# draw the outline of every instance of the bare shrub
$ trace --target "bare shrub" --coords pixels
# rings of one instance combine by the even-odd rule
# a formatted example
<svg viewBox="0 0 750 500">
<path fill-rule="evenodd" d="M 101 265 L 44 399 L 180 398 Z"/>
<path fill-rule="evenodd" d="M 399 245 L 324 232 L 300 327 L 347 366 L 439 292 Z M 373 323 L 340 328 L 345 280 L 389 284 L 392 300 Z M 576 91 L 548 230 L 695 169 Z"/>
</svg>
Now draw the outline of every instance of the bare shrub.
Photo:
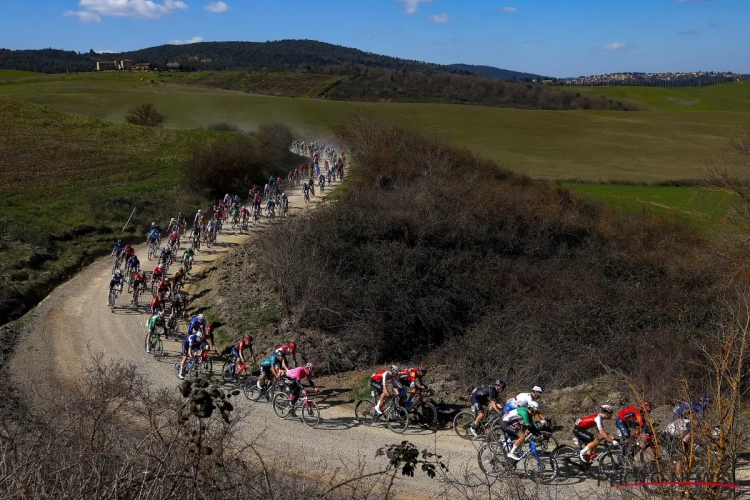
<svg viewBox="0 0 750 500">
<path fill-rule="evenodd" d="M 236 125 L 231 123 L 225 122 L 219 122 L 208 125 L 207 129 L 212 131 L 229 132 L 239 133 L 243 131 Z"/>
<path fill-rule="evenodd" d="M 130 124 L 142 126 L 157 127 L 166 122 L 167 116 L 157 111 L 154 105 L 150 103 L 137 106 L 125 115 L 125 121 Z"/>
</svg>

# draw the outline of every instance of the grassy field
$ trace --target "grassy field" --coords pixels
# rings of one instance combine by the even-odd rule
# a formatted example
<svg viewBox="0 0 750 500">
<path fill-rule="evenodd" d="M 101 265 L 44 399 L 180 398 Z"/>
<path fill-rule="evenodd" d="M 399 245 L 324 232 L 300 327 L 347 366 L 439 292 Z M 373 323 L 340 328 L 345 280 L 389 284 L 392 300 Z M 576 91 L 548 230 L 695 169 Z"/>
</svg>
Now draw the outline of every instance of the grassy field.
<svg viewBox="0 0 750 500">
<path fill-rule="evenodd" d="M 41 73 L 31 72 L 32 71 L 10 70 L 6 70 L 0 69 L 0 79 L 38 76 L 42 75 Z"/>
<path fill-rule="evenodd" d="M 231 122 L 248 129 L 263 123 L 283 121 L 303 133 L 324 138 L 330 126 L 362 110 L 379 114 L 399 124 L 442 137 L 498 161 L 508 168 L 541 178 L 560 179 L 640 181 L 655 182 L 699 177 L 705 166 L 739 125 L 750 120 L 750 112 L 697 111 L 687 114 L 677 110 L 631 113 L 587 111 L 535 111 L 454 105 L 385 103 L 357 103 L 258 96 L 173 83 L 179 76 L 160 81 L 158 75 L 94 73 L 49 76 L 0 85 L 0 96 L 18 99 L 92 117 L 120 121 L 128 109 L 137 104 L 151 101 L 170 118 L 167 127 L 194 128 L 221 121 Z M 147 83 L 149 78 L 157 78 L 156 83 Z"/>
<path fill-rule="evenodd" d="M 637 105 L 639 110 L 657 111 L 711 111 L 734 112 L 750 112 L 750 82 L 745 81 L 726 84 L 703 87 L 673 88 L 617 86 L 613 87 L 580 87 L 568 88 L 586 95 L 598 95 L 621 101 L 629 102 Z"/>
</svg>

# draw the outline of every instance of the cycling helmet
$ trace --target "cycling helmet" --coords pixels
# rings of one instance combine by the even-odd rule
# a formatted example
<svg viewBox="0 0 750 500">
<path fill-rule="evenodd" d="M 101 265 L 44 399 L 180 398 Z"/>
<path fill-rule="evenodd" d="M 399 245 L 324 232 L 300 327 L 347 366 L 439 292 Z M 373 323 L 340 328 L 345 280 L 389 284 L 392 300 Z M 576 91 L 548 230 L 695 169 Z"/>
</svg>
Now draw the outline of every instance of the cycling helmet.
<svg viewBox="0 0 750 500">
<path fill-rule="evenodd" d="M 198 314 L 197 318 L 202 321 L 205 320 L 205 315 L 201 313 L 199 314 Z"/>
<path fill-rule="evenodd" d="M 155 225 L 156 227 L 156 222 L 152 222 L 151 225 L 152 229 Z"/>
<path fill-rule="evenodd" d="M 311 363 L 307 363 L 306 365 L 306 369 L 311 373 L 312 373 L 314 369 L 314 365 Z"/>
<path fill-rule="evenodd" d="M 289 342 L 288 346 L 292 351 L 296 351 L 296 347 L 297 347 L 295 343 L 293 342 Z"/>
<path fill-rule="evenodd" d="M 206 327 L 205 332 L 206 330 L 206 334 L 209 334 L 212 330 L 212 328 L 210 324 L 207 324 Z"/>
<path fill-rule="evenodd" d="M 702 395 L 699 399 L 699 403 L 703 406 L 705 406 L 711 403 L 711 402 L 710 398 L 706 395 Z"/>
<path fill-rule="evenodd" d="M 534 392 L 539 394 L 543 394 L 543 392 L 542 388 L 538 386 L 534 386 L 531 392 Z"/>
<path fill-rule="evenodd" d="M 504 391 L 506 387 L 506 382 L 500 379 L 497 379 L 494 384 L 496 386 L 498 386 Z"/>
<path fill-rule="evenodd" d="M 424 374 L 428 371 L 426 366 L 422 365 L 419 365 L 417 369 L 419 372 Z"/>
<path fill-rule="evenodd" d="M 203 332 L 199 331 L 196 334 L 196 338 L 203 340 L 204 336 Z"/>
<path fill-rule="evenodd" d="M 530 410 L 539 411 L 539 403 L 538 403 L 534 401 L 530 401 L 532 402 L 528 402 L 528 407 Z"/>
<path fill-rule="evenodd" d="M 116 243 L 117 243 L 118 246 L 122 244 L 122 240 L 120 239 L 118 239 Z"/>
<path fill-rule="evenodd" d="M 399 372 L 400 371 L 400 367 L 399 366 L 394 364 L 394 365 L 391 366 L 391 371 L 395 372 Z"/>
<path fill-rule="evenodd" d="M 646 411 L 650 413 L 652 409 L 652 403 L 648 401 L 643 401 L 641 404 L 642 406 Z"/>
<path fill-rule="evenodd" d="M 603 405 L 601 405 L 600 409 L 602 413 L 612 414 L 614 411 L 613 407 L 609 405 L 605 404 Z"/>
<path fill-rule="evenodd" d="M 529 404 L 527 400 L 523 399 L 516 402 L 515 401 L 515 406 L 521 408 L 523 408 L 529 406 Z"/>
<path fill-rule="evenodd" d="M 251 335 L 247 334 L 243 337 L 243 338 L 245 342 L 251 342 L 253 338 L 252 337 Z"/>
</svg>

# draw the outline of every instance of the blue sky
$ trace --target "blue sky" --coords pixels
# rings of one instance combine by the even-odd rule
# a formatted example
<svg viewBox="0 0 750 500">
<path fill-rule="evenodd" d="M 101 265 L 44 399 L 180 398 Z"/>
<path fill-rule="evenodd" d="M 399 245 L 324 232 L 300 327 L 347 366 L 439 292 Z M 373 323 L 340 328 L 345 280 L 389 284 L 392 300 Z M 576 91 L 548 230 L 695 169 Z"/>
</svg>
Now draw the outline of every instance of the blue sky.
<svg viewBox="0 0 750 500">
<path fill-rule="evenodd" d="M 393 56 L 442 63 L 482 64 L 561 77 L 621 71 L 660 71 L 725 70 L 750 73 L 750 43 L 745 33 L 750 15 L 750 0 L 565 0 L 369 0 L 107 0 L 0 0 L 0 47 L 14 49 L 50 47 L 81 51 L 121 51 L 171 43 L 236 40 L 259 41 L 299 38 L 313 39 Z"/>
</svg>

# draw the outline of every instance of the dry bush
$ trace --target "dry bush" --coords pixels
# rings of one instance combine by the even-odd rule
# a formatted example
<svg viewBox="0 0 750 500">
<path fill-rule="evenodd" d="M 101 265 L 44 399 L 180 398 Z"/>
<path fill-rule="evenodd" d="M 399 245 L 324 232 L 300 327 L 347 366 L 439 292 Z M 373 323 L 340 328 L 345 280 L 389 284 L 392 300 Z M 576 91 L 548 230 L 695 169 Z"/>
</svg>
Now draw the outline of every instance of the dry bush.
<svg viewBox="0 0 750 500">
<path fill-rule="evenodd" d="M 135 125 L 157 127 L 166 122 L 167 116 L 157 111 L 154 105 L 150 103 L 139 105 L 125 115 L 125 122 Z"/>
<path fill-rule="evenodd" d="M 261 272 L 266 273 L 299 326 L 320 330 L 337 339 L 338 350 L 322 346 L 314 356 L 335 371 L 394 360 L 423 359 L 450 366 L 454 377 L 468 386 L 483 376 L 500 375 L 526 383 L 531 379 L 550 386 L 575 384 L 603 373 L 602 361 L 661 386 L 665 394 L 675 386 L 660 383 L 664 368 L 690 379 L 694 369 L 684 361 L 694 356 L 715 312 L 716 296 L 726 285 L 719 278 L 724 261 L 714 258 L 709 244 L 686 229 L 645 212 L 624 216 L 583 200 L 566 189 L 517 176 L 475 156 L 361 115 L 337 131 L 353 152 L 356 165 L 349 173 L 350 193 L 307 217 L 274 229 L 258 245 Z"/>
<path fill-rule="evenodd" d="M 242 131 L 238 126 L 231 123 L 225 122 L 219 122 L 208 125 L 207 130 L 224 132 L 228 132 L 241 133 Z"/>
</svg>

